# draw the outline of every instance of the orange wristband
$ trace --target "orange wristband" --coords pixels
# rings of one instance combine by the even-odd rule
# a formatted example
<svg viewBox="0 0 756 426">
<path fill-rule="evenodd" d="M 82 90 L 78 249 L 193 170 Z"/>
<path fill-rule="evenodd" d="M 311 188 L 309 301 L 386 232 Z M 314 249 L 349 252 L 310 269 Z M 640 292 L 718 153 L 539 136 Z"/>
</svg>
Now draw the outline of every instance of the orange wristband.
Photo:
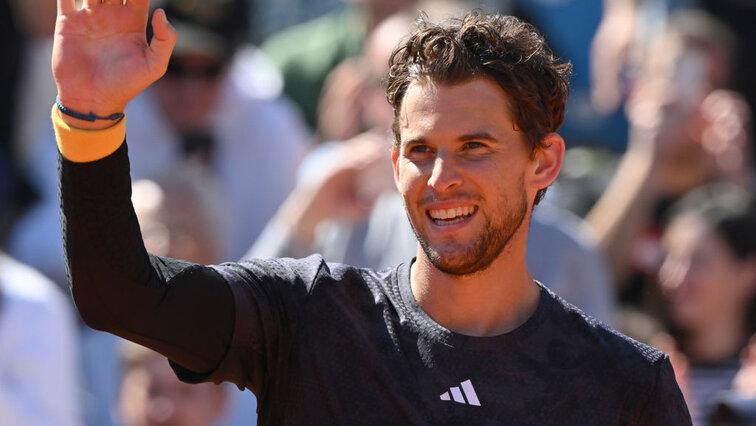
<svg viewBox="0 0 756 426">
<path fill-rule="evenodd" d="M 116 151 L 125 140 L 126 129 L 124 117 L 113 125 L 101 130 L 85 130 L 71 127 L 61 119 L 57 105 L 53 105 L 51 116 L 59 151 L 68 160 L 74 162 L 91 162 L 104 158 Z"/>
</svg>

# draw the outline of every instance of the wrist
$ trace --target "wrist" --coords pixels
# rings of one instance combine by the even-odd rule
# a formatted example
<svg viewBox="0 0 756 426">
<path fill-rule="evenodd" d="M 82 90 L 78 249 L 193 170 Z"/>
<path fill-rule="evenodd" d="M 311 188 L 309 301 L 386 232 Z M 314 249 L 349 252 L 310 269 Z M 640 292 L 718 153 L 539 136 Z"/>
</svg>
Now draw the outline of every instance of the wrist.
<svg viewBox="0 0 756 426">
<path fill-rule="evenodd" d="M 124 117 L 123 107 L 94 106 L 90 103 L 78 102 L 72 99 L 67 99 L 59 97 L 56 98 L 56 105 L 57 113 L 63 122 L 71 127 L 86 130 L 101 130 L 111 127 L 120 121 Z"/>
<path fill-rule="evenodd" d="M 125 119 L 121 119 L 106 129 L 98 130 L 90 130 L 73 127 L 63 121 L 62 116 L 56 106 L 52 106 L 52 117 L 53 127 L 55 131 L 58 148 L 61 154 L 70 161 L 79 163 L 95 161 L 110 155 L 120 147 L 125 139 Z"/>
<path fill-rule="evenodd" d="M 116 122 L 99 120 L 92 122 L 78 119 L 64 114 L 57 110 L 57 107 L 55 113 L 59 115 L 60 119 L 67 125 L 72 128 L 84 130 L 101 130 L 109 128 L 116 124 Z"/>
</svg>

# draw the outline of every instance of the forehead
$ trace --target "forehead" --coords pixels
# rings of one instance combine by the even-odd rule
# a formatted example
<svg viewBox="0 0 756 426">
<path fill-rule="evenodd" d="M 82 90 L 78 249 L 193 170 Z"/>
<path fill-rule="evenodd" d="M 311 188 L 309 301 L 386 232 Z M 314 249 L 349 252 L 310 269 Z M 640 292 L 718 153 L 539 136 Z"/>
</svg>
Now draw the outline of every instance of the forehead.
<svg viewBox="0 0 756 426">
<path fill-rule="evenodd" d="M 517 131 L 511 110 L 511 102 L 508 96 L 495 81 L 484 77 L 454 84 L 438 84 L 428 81 L 415 81 L 411 83 L 406 92 L 398 119 L 398 128 L 402 141 L 425 136 L 430 133 L 459 135 L 486 132 L 497 136 L 504 137 Z"/>
</svg>

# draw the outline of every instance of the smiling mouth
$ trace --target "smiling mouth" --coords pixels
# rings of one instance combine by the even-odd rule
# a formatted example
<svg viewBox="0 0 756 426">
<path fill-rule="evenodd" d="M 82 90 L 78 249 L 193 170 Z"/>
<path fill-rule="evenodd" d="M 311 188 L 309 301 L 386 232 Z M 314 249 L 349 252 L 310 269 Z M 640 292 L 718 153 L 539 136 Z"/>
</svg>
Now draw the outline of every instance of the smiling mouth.
<svg viewBox="0 0 756 426">
<path fill-rule="evenodd" d="M 471 206 L 466 206 L 464 207 L 460 207 L 449 209 L 434 209 L 428 211 L 428 215 L 435 224 L 444 226 L 451 225 L 461 222 L 476 213 L 477 207 Z"/>
</svg>

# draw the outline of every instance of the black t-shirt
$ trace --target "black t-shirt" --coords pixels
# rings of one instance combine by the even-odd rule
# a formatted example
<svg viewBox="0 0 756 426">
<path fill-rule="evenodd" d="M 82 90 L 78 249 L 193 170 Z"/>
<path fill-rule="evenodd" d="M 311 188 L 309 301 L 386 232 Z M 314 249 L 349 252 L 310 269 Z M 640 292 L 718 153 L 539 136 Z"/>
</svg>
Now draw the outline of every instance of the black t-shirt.
<svg viewBox="0 0 756 426">
<path fill-rule="evenodd" d="M 157 350 L 171 359 L 179 376 L 186 381 L 230 381 L 257 394 L 260 424 L 353 424 L 666 425 L 689 425 L 690 419 L 667 356 L 605 327 L 541 286 L 539 307 L 529 320 L 510 333 L 492 337 L 470 337 L 451 332 L 433 321 L 416 303 L 409 286 L 409 264 L 379 272 L 324 262 L 322 258 L 259 260 L 211 267 L 147 254 L 131 202 L 127 150 L 125 144 L 110 156 L 90 163 L 74 163 L 60 158 L 61 221 L 71 291 L 85 323 Z"/>
<path fill-rule="evenodd" d="M 690 419 L 666 355 L 607 328 L 541 286 L 539 306 L 530 319 L 512 332 L 492 337 L 474 337 L 457 334 L 437 324 L 421 309 L 411 293 L 408 264 L 380 272 L 324 262 L 318 255 L 299 260 L 288 259 L 258 260 L 215 267 L 234 292 L 236 318 L 231 347 L 218 368 L 208 377 L 202 377 L 174 365 L 179 377 L 190 380 L 226 380 L 253 390 L 258 397 L 261 424 L 457 424 L 666 425 L 689 424 Z"/>
</svg>

